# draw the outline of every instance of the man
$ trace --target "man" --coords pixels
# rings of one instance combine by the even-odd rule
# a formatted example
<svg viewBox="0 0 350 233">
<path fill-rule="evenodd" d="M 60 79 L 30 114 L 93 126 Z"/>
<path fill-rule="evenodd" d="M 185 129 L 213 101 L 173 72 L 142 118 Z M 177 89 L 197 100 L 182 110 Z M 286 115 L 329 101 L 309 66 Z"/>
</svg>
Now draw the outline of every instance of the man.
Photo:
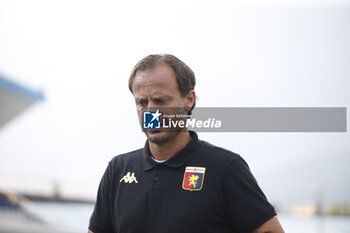
<svg viewBox="0 0 350 233">
<path fill-rule="evenodd" d="M 258 232 L 283 233 L 283 229 L 275 216 L 274 208 L 270 205 L 257 183 L 244 160 L 238 155 L 232 152 L 199 140 L 196 133 L 192 131 L 181 130 L 146 129 L 144 131 L 148 139 L 144 148 L 125 154 L 117 156 L 111 160 L 100 183 L 96 204 L 90 220 L 89 232 L 98 233 L 226 233 L 245 233 Z M 144 58 L 134 67 L 129 80 L 129 89 L 133 93 L 140 122 L 143 120 L 143 110 L 148 109 L 184 109 L 187 113 L 191 112 L 195 104 L 195 76 L 191 69 L 173 55 L 151 55 Z"/>
</svg>

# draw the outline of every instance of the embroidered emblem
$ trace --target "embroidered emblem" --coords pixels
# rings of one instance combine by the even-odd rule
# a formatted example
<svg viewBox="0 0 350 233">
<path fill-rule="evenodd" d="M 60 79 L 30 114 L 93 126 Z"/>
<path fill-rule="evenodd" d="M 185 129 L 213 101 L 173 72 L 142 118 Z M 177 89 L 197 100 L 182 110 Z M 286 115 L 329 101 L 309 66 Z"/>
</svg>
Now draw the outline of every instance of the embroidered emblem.
<svg viewBox="0 0 350 233">
<path fill-rule="evenodd" d="M 120 180 L 120 182 L 124 181 L 126 183 L 131 183 L 133 182 L 138 183 L 137 179 L 136 179 L 134 171 L 133 173 L 129 172 Z"/>
<path fill-rule="evenodd" d="M 204 178 L 206 168 L 204 167 L 186 167 L 185 172 L 183 179 L 183 181 L 182 188 L 185 190 L 194 191 L 198 191 L 202 189 Z"/>
</svg>

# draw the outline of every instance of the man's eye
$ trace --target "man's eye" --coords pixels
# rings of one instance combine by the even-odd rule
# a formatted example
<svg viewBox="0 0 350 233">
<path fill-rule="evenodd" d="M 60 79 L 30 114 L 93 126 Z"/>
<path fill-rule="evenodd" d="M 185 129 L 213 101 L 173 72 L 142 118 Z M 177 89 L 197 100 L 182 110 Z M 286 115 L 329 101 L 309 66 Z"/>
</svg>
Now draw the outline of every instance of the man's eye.
<svg viewBox="0 0 350 233">
<path fill-rule="evenodd" d="M 157 104 L 163 104 L 165 101 L 161 99 L 156 99 L 155 102 Z"/>
<path fill-rule="evenodd" d="M 147 105 L 147 101 L 145 100 L 141 100 L 137 102 L 139 103 L 138 104 L 142 106 L 143 106 Z"/>
</svg>

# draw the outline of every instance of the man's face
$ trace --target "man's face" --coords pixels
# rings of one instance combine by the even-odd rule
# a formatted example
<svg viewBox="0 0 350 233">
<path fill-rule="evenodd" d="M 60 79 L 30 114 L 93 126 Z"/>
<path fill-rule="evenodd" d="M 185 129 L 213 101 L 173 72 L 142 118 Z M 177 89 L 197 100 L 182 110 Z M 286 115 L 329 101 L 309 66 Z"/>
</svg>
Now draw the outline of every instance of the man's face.
<svg viewBox="0 0 350 233">
<path fill-rule="evenodd" d="M 133 93 L 135 99 L 139 120 L 142 121 L 143 112 L 148 108 L 156 109 L 169 108 L 182 108 L 186 99 L 182 98 L 181 97 L 176 80 L 175 74 L 172 68 L 166 64 L 161 63 L 152 68 L 137 72 L 134 79 L 132 87 Z M 176 137 L 178 133 L 174 130 L 150 129 L 144 131 L 150 142 L 157 144 L 163 144 L 170 141 Z"/>
</svg>

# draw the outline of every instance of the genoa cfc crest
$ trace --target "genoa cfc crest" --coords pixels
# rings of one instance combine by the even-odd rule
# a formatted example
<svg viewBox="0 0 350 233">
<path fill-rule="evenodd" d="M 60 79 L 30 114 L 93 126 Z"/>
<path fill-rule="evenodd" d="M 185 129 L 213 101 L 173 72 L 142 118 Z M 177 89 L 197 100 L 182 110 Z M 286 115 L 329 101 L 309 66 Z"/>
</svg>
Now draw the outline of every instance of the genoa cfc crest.
<svg viewBox="0 0 350 233">
<path fill-rule="evenodd" d="M 198 191 L 202 189 L 205 172 L 206 168 L 204 167 L 186 167 L 185 172 L 183 179 L 182 189 L 183 188 L 185 190 L 194 191 Z"/>
</svg>

